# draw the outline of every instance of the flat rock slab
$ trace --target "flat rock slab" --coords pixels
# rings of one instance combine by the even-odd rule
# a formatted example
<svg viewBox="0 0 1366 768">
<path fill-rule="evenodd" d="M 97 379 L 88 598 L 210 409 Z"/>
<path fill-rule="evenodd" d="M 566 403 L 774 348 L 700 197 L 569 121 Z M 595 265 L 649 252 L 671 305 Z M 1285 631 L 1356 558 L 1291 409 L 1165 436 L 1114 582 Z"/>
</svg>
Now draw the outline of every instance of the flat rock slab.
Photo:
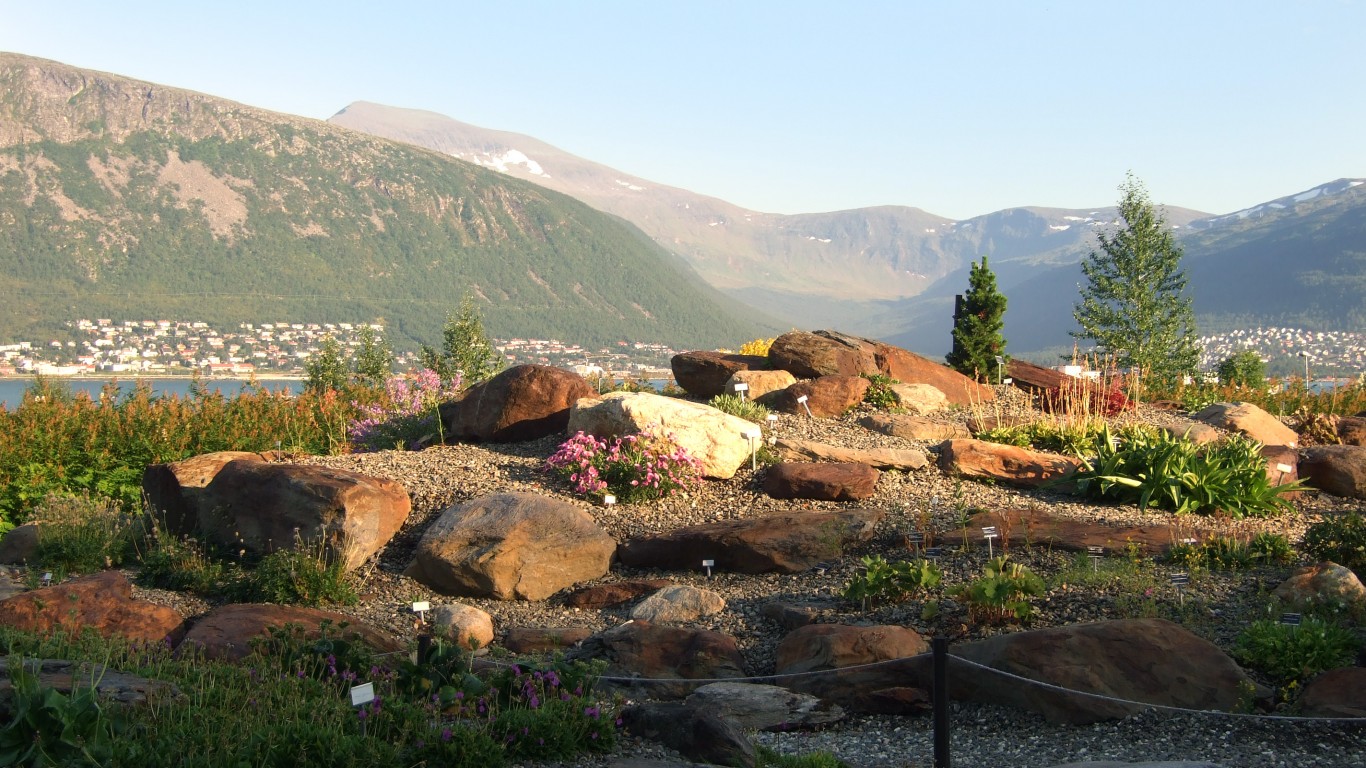
<svg viewBox="0 0 1366 768">
<path fill-rule="evenodd" d="M 321 626 L 326 622 L 330 636 L 358 640 L 378 652 L 391 652 L 401 650 L 403 645 L 393 637 L 346 615 L 313 608 L 264 604 L 230 604 L 215 609 L 199 619 L 186 635 L 179 650 L 196 649 L 210 659 L 241 660 L 252 652 L 252 639 L 269 637 L 271 629 L 294 625 L 299 627 L 307 638 L 321 638 Z"/>
<path fill-rule="evenodd" d="M 1070 478 L 1081 468 L 1082 462 L 1074 457 L 1029 450 L 1023 448 L 984 441 L 959 439 L 946 441 L 939 446 L 939 465 L 944 471 L 976 479 L 989 479 L 1025 487 L 1040 487 Z"/>
<path fill-rule="evenodd" d="M 783 462 L 769 467 L 761 484 L 765 493 L 775 499 L 806 499 L 836 501 L 857 501 L 869 498 L 874 494 L 881 473 L 873 467 L 858 463 L 804 462 Z"/>
<path fill-rule="evenodd" d="M 561 651 L 577 645 L 592 635 L 592 630 L 585 627 L 542 628 L 538 627 L 512 627 L 507 630 L 502 640 L 502 646 L 514 653 L 531 654 Z"/>
<path fill-rule="evenodd" d="M 850 546 L 869 540 L 885 513 L 879 509 L 851 509 L 829 512 L 802 512 L 782 513 L 699 525 L 675 530 L 668 533 L 631 539 L 617 551 L 621 562 L 628 567 L 698 571 L 703 560 L 714 560 L 714 570 L 751 574 L 774 572 L 795 573 L 807 570 L 821 562 L 841 557 Z"/>
<path fill-rule="evenodd" d="M 105 638 L 124 638 L 134 643 L 147 644 L 174 643 L 184 635 L 185 618 L 172 608 L 133 598 L 131 583 L 121 571 L 108 571 L 73 579 L 53 586 L 27 591 L 0 601 L 0 625 L 45 634 L 61 629 L 74 636 L 89 628 Z"/>
<path fill-rule="evenodd" d="M 100 664 L 91 664 L 68 660 L 26 659 L 22 661 L 27 672 L 37 675 L 39 685 L 67 695 L 72 694 L 73 688 L 88 689 L 93 684 L 102 701 L 130 705 L 145 704 L 150 695 L 161 699 L 182 697 L 182 693 L 174 684 L 110 669 Z M 10 672 L 10 658 L 0 656 L 0 712 L 7 709 L 13 688 Z"/>
<path fill-rule="evenodd" d="M 907 414 L 876 413 L 860 418 L 858 423 L 868 429 L 886 435 L 911 440 L 938 442 L 946 440 L 971 437 L 967 427 L 961 424 L 935 421 L 924 417 Z"/>
<path fill-rule="evenodd" d="M 789 438 L 779 438 L 774 446 L 785 459 L 793 461 L 821 461 L 865 464 L 878 469 L 908 471 L 920 469 L 928 465 L 928 457 L 924 452 L 912 449 L 856 449 L 839 447 L 808 440 Z"/>
<path fill-rule="evenodd" d="M 683 697 L 702 684 L 681 681 L 695 679 L 746 678 L 742 656 L 734 638 L 716 631 L 653 624 L 645 621 L 633 621 L 593 635 L 565 654 L 569 661 L 600 659 L 608 663 L 605 677 L 633 679 L 602 681 L 613 686 L 638 689 L 643 695 L 654 697 Z"/>
<path fill-rule="evenodd" d="M 800 729 L 829 724 L 843 719 L 844 713 L 840 706 L 823 703 L 818 697 L 772 685 L 737 682 L 719 682 L 702 686 L 687 697 L 685 703 L 694 708 L 711 711 L 736 722 L 745 729 L 774 730 Z"/>
<path fill-rule="evenodd" d="M 1366 667 L 1351 667 L 1333 670 L 1323 673 L 1305 685 L 1298 701 L 1301 715 L 1312 717 L 1357 718 L 1366 717 Z"/>
<path fill-rule="evenodd" d="M 1127 546 L 1133 545 L 1150 554 L 1162 552 L 1180 537 L 1190 535 L 1189 525 L 1179 531 L 1174 527 L 1160 523 L 1141 526 L 1112 526 L 1058 516 L 1041 509 L 1008 509 L 981 512 L 973 516 L 969 524 L 970 539 L 986 545 L 980 534 L 983 527 L 994 526 L 1002 537 L 1008 537 L 1010 546 L 1048 546 L 1070 551 L 1086 551 L 1088 547 L 1097 546 L 1104 547 L 1107 552 L 1123 552 Z M 946 532 L 945 536 L 950 539 L 954 538 L 953 532 Z M 995 546 L 1002 544 L 998 538 Z"/>
<path fill-rule="evenodd" d="M 588 585 L 574 589 L 566 596 L 565 604 L 572 607 L 597 609 L 619 605 L 650 595 L 665 587 L 672 586 L 674 582 L 664 579 L 646 579 L 611 582 Z"/>
</svg>

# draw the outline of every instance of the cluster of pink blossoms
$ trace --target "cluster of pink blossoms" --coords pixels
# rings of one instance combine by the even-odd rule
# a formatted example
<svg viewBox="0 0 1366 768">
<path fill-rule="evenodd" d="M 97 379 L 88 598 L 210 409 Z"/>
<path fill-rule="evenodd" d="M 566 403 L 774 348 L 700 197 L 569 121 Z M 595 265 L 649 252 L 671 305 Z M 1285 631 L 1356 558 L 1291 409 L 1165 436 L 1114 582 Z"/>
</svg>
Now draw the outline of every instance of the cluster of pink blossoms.
<svg viewBox="0 0 1366 768">
<path fill-rule="evenodd" d="M 380 403 L 368 405 L 354 404 L 362 411 L 362 417 L 348 424 L 348 436 L 356 449 L 371 451 L 398 448 L 409 448 L 416 440 L 437 431 L 437 407 L 441 402 L 455 398 L 462 384 L 458 374 L 454 380 L 443 382 L 437 373 L 428 369 L 423 369 L 415 373 L 391 377 L 386 383 L 384 399 Z"/>
<path fill-rule="evenodd" d="M 547 468 L 567 478 L 574 486 L 575 492 L 584 495 L 614 494 L 622 503 L 661 498 L 674 492 L 695 486 L 701 479 L 701 462 L 675 443 L 672 433 L 661 437 L 648 427 L 644 432 L 616 438 L 610 442 L 579 432 L 564 443 L 547 461 Z"/>
</svg>

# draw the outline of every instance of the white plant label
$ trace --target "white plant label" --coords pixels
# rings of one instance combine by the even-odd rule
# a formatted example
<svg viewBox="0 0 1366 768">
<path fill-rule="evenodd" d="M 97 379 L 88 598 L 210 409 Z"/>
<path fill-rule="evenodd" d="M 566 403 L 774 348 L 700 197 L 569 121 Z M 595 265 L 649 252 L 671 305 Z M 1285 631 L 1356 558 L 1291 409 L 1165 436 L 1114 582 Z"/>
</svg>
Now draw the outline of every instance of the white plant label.
<svg viewBox="0 0 1366 768">
<path fill-rule="evenodd" d="M 369 703 L 375 699 L 374 686 L 372 682 L 352 687 L 350 690 L 350 695 L 352 706 L 361 706 Z"/>
<path fill-rule="evenodd" d="M 419 602 L 414 602 L 412 605 L 413 612 L 418 613 L 423 613 L 431 609 L 429 601 L 423 601 Z"/>
<path fill-rule="evenodd" d="M 1277 470 L 1282 473 L 1291 473 L 1295 469 L 1290 465 L 1283 463 L 1277 463 Z"/>
<path fill-rule="evenodd" d="M 616 501 L 616 496 L 609 494 L 603 496 L 603 504 L 607 506 L 615 505 Z"/>
<path fill-rule="evenodd" d="M 746 383 L 737 383 L 733 385 L 734 391 L 739 392 L 745 392 L 749 390 L 749 385 Z"/>
</svg>

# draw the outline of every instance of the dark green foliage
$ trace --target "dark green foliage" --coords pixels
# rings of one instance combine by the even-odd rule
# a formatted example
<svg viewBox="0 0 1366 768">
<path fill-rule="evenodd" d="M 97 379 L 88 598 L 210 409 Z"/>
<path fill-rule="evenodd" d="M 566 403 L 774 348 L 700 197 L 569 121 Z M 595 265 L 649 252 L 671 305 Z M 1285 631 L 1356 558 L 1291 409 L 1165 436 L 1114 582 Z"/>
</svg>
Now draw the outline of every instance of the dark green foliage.
<svg viewBox="0 0 1366 768">
<path fill-rule="evenodd" d="M 305 366 L 307 377 L 305 388 L 309 392 L 320 395 L 332 390 L 342 390 L 346 385 L 348 380 L 346 363 L 342 358 L 340 346 L 334 337 L 329 334 L 321 340 L 318 351 L 309 357 Z"/>
<path fill-rule="evenodd" d="M 953 592 L 957 597 L 967 603 L 970 615 L 976 620 L 988 623 L 996 623 L 1013 620 L 1022 621 L 1029 618 L 1033 611 L 1030 598 L 1043 595 L 1047 588 L 1042 579 L 1021 563 L 1009 562 L 1009 557 L 1003 554 L 987 562 L 984 567 L 983 575 L 966 584 L 961 585 Z"/>
<path fill-rule="evenodd" d="M 8 722 L 0 730 L 0 766 L 26 766 L 105 765 L 112 754 L 115 734 L 113 719 L 105 713 L 92 686 L 83 685 L 69 695 L 41 685 L 37 676 L 23 659 L 11 657 L 7 668 L 13 686 L 6 705 Z"/>
<path fill-rule="evenodd" d="M 358 344 L 353 361 L 353 370 L 356 378 L 361 384 L 374 388 L 382 388 L 391 374 L 393 366 L 393 354 L 388 345 L 369 324 L 363 324 L 358 335 Z"/>
<path fill-rule="evenodd" d="M 952 336 L 952 349 L 946 358 L 948 365 L 958 371 L 979 381 L 999 381 L 1001 367 L 996 358 L 1005 356 L 1006 342 L 1001 333 L 1004 326 L 1003 318 L 1007 303 L 1006 297 L 997 291 L 995 274 L 989 269 L 987 256 L 983 256 L 980 263 L 971 264 L 968 292 L 964 295 L 961 312 L 955 315 Z"/>
<path fill-rule="evenodd" d="M 1283 685 L 1307 679 L 1320 672 L 1352 665 L 1361 644 L 1351 630 L 1315 617 L 1306 616 L 1298 627 L 1267 620 L 1256 621 L 1239 635 L 1235 643 L 1234 656 L 1245 664 L 1265 674 L 1275 682 Z"/>
<path fill-rule="evenodd" d="M 131 517 L 110 500 L 87 496 L 50 496 L 35 508 L 33 517 L 39 524 L 37 560 L 42 567 L 64 574 L 89 574 L 122 564 L 128 552 L 134 533 Z"/>
<path fill-rule="evenodd" d="M 846 599 L 860 604 L 865 610 L 871 605 L 921 597 L 942 583 L 942 572 L 934 562 L 926 559 L 889 563 L 879 555 L 862 557 L 863 572 L 849 580 L 841 594 Z"/>
<path fill-rule="evenodd" d="M 310 546 L 299 542 L 299 548 L 276 551 L 262 558 L 238 585 L 239 599 L 245 602 L 266 602 L 303 605 L 313 607 L 332 604 L 351 605 L 359 601 L 351 580 L 340 559 L 326 555 L 320 546 Z"/>
<path fill-rule="evenodd" d="M 1143 379 L 1159 382 L 1179 381 L 1183 375 L 1195 372 L 1198 361 L 1192 300 L 1183 294 L 1188 280 L 1181 268 L 1182 251 L 1162 216 L 1154 208 L 1141 184 L 1131 174 L 1121 189 L 1123 195 L 1118 207 L 1125 225 L 1112 235 L 1098 234 L 1100 252 L 1093 251 L 1080 263 L 1088 284 L 1081 288 L 1081 302 L 1075 305 L 1073 315 L 1081 330 L 1072 336 L 1097 342 L 1123 368 L 1139 368 Z"/>
<path fill-rule="evenodd" d="M 1244 350 L 1228 357 L 1219 363 L 1216 369 L 1220 384 L 1226 386 L 1241 386 L 1259 389 L 1266 388 L 1266 364 L 1254 350 Z"/>
<path fill-rule="evenodd" d="M 1316 560 L 1333 562 L 1351 569 L 1359 576 L 1366 575 L 1366 518 L 1355 512 L 1329 514 L 1322 521 L 1309 526 L 1304 537 L 1304 550 Z"/>
<path fill-rule="evenodd" d="M 869 386 L 862 399 L 863 403 L 872 407 L 886 410 L 899 406 L 900 400 L 891 385 L 901 382 L 884 374 L 872 374 L 862 373 L 861 376 L 869 381 Z"/>
<path fill-rule="evenodd" d="M 437 372 L 443 381 L 458 380 L 464 386 L 480 382 L 494 375 L 504 367 L 505 359 L 492 345 L 484 330 L 482 316 L 471 295 L 466 294 L 462 300 L 458 312 L 448 316 L 443 331 L 443 346 L 439 354 L 428 346 L 422 349 L 423 364 L 429 369 Z"/>
</svg>

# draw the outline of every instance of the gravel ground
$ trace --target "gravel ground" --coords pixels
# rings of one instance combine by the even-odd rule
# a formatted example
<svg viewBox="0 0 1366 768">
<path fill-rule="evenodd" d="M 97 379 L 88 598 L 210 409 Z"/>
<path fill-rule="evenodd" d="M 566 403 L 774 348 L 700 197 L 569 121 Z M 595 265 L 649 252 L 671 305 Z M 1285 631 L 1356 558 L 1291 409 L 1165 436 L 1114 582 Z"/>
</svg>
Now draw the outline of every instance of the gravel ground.
<svg viewBox="0 0 1366 768">
<path fill-rule="evenodd" d="M 818 609 L 821 622 L 903 624 L 924 633 L 966 640 L 1016 628 L 979 627 L 967 621 L 965 609 L 946 598 L 935 621 L 922 621 L 919 603 L 911 602 L 862 611 L 837 596 L 865 553 L 898 559 L 911 558 L 904 533 L 928 528 L 944 547 L 945 584 L 959 583 L 979 573 L 988 553 L 979 540 L 964 548 L 958 516 L 963 509 L 1046 508 L 1055 514 L 1116 526 L 1176 522 L 1191 532 L 1250 533 L 1261 530 L 1281 531 L 1294 541 L 1327 511 L 1366 510 L 1366 504 L 1320 495 L 1304 495 L 1290 517 L 1240 522 L 1186 519 L 1119 506 L 1097 506 L 1057 493 L 951 479 L 932 465 L 912 473 L 884 472 L 874 498 L 861 503 L 887 512 L 873 541 L 824 572 L 754 576 L 615 569 L 600 581 L 651 577 L 707 587 L 727 599 L 727 610 L 696 625 L 735 636 L 753 675 L 773 671 L 773 651 L 784 630 L 761 614 L 763 604 L 776 600 L 802 601 Z M 527 491 L 555 496 L 585 508 L 617 541 L 703 522 L 761 515 L 777 510 L 839 508 L 838 503 L 774 501 L 757 489 L 758 474 L 745 467 L 730 481 L 707 481 L 698 491 L 652 503 L 606 507 L 592 505 L 568 494 L 568 485 L 540 469 L 560 441 L 558 437 L 518 444 L 436 446 L 420 452 L 385 452 L 299 459 L 399 480 L 413 497 L 413 515 L 382 555 L 362 569 L 362 604 L 342 611 L 411 640 L 416 634 L 411 602 L 450 600 L 401 575 L 423 531 L 448 505 L 492 492 Z M 1053 727 L 1032 714 L 983 705 L 955 703 L 955 765 L 1046 766 L 1081 760 L 1207 759 L 1226 766 L 1366 766 L 1366 727 L 1146 713 L 1119 722 L 1083 727 Z M 1265 615 L 1265 594 L 1291 572 L 1288 567 L 1199 576 L 1179 603 L 1163 563 L 1146 563 L 1154 594 L 1141 600 L 1104 581 L 1060 575 L 1076 565 L 1074 555 L 1038 546 L 1010 551 L 1056 587 L 1039 604 L 1031 628 L 1142 614 L 1171 617 L 1227 649 L 1235 635 L 1253 619 Z M 785 751 L 829 750 L 855 766 L 930 765 L 932 755 L 929 718 L 861 717 L 815 733 L 759 734 L 757 740 Z M 542 602 L 463 600 L 492 614 L 497 628 L 521 626 L 609 628 L 627 620 L 628 607 L 581 611 L 554 597 Z M 932 445 L 876 434 L 856 424 L 859 412 L 823 421 L 783 415 L 771 434 L 815 440 L 840 446 L 930 449 Z M 667 758 L 670 754 L 660 746 L 625 739 L 618 756 L 578 762 L 574 765 L 606 765 L 623 755 Z M 170 593 L 149 594 L 194 616 L 210 608 L 204 601 Z M 1132 418 L 1179 427 L 1188 423 L 1178 413 L 1144 410 Z M 1029 411 L 1023 397 L 1009 387 L 997 411 L 1007 414 Z M 942 420 L 964 422 L 968 413 L 947 410 Z"/>
</svg>

